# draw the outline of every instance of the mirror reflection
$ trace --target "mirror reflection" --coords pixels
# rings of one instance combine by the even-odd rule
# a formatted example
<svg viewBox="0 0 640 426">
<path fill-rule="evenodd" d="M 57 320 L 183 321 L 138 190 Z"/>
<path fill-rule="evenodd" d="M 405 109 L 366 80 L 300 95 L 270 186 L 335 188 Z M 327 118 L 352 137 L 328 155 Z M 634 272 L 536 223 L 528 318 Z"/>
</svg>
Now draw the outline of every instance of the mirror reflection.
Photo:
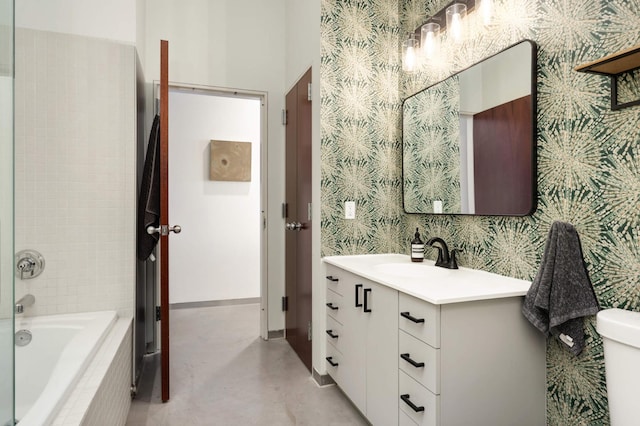
<svg viewBox="0 0 640 426">
<path fill-rule="evenodd" d="M 403 191 L 405 212 L 412 213 L 495 215 L 528 215 L 535 209 L 535 131 L 536 45 L 527 39 L 406 99 L 403 104 Z"/>
</svg>

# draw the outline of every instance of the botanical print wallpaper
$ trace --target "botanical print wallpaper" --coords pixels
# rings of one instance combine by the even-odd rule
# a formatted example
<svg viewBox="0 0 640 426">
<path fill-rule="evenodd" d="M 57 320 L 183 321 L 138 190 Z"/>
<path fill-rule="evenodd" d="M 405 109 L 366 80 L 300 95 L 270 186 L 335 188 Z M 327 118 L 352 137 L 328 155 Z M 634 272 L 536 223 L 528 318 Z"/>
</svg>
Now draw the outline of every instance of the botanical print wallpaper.
<svg viewBox="0 0 640 426">
<path fill-rule="evenodd" d="M 421 212 L 425 213 L 460 212 L 462 203 L 461 182 L 460 107 L 460 78 L 456 75 L 436 84 L 406 99 L 402 107 L 402 145 L 404 209 L 412 213 Z M 436 211 L 435 202 L 440 202 L 440 211 Z"/>
<path fill-rule="evenodd" d="M 490 26 L 473 23 L 474 36 L 456 47 L 444 42 L 439 60 L 423 65 L 414 75 L 401 72 L 400 44 L 405 35 L 449 2 L 445 0 L 323 0 L 321 30 L 321 72 L 322 255 L 395 252 L 406 253 L 415 226 L 427 237 L 437 235 L 463 250 L 460 264 L 525 279 L 534 279 L 548 231 L 553 220 L 569 221 L 578 228 L 589 273 L 601 307 L 640 310 L 640 106 L 611 112 L 608 77 L 574 72 L 574 66 L 640 43 L 640 2 L 636 0 L 494 0 L 496 13 Z M 524 38 L 538 43 L 537 211 L 530 217 L 485 217 L 441 215 L 408 215 L 402 209 L 402 174 L 401 103 L 404 98 Z M 595 330 L 595 317 L 586 320 L 587 346 L 578 358 L 549 340 L 547 355 L 547 418 L 550 425 L 596 425 L 609 423 L 601 339 Z M 632 99 L 640 94 L 639 72 L 622 78 L 621 99 Z M 357 201 L 357 220 L 343 220 L 343 204 L 347 200 Z"/>
</svg>

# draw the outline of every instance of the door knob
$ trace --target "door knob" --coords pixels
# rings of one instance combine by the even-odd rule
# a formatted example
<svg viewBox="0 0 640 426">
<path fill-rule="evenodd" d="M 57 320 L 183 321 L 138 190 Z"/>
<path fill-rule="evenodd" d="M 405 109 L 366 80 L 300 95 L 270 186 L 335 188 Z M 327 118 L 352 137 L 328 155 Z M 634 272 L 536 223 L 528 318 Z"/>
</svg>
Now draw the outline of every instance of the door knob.
<svg viewBox="0 0 640 426">
<path fill-rule="evenodd" d="M 298 231 L 300 231 L 302 228 L 303 230 L 303 224 L 299 222 L 290 222 L 285 225 L 287 230 Z"/>
<path fill-rule="evenodd" d="M 170 232 L 174 232 L 175 234 L 179 234 L 182 230 L 180 225 L 175 225 L 171 227 L 167 225 L 161 225 L 158 227 L 148 226 L 146 230 L 148 234 L 160 233 L 161 236 L 167 236 Z"/>
</svg>

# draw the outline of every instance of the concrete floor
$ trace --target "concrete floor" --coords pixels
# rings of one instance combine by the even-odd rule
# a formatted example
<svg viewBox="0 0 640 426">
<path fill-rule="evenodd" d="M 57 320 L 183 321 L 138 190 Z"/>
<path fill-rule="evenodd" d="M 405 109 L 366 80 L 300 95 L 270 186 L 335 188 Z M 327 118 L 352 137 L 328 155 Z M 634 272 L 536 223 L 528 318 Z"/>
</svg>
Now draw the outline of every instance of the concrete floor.
<svg viewBox="0 0 640 426">
<path fill-rule="evenodd" d="M 259 337 L 259 304 L 242 305 L 171 310 L 171 400 L 163 404 L 160 399 L 160 381 L 157 375 L 143 373 L 143 377 L 152 376 L 141 383 L 138 396 L 133 401 L 126 425 L 139 426 L 188 425 L 192 426 L 237 425 L 367 425 L 366 421 L 336 386 L 319 387 L 311 377 L 309 372 L 284 339 L 264 341 Z"/>
</svg>

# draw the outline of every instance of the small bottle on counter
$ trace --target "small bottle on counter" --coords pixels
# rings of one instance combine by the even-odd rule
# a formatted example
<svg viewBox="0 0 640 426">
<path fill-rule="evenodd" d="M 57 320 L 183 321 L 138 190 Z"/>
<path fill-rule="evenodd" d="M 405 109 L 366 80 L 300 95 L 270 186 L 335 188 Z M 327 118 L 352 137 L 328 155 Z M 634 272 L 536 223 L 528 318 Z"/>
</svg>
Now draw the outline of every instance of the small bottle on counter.
<svg viewBox="0 0 640 426">
<path fill-rule="evenodd" d="M 424 242 L 420 239 L 420 234 L 417 227 L 415 233 L 414 238 L 411 242 L 411 262 L 423 262 L 424 258 Z"/>
</svg>

